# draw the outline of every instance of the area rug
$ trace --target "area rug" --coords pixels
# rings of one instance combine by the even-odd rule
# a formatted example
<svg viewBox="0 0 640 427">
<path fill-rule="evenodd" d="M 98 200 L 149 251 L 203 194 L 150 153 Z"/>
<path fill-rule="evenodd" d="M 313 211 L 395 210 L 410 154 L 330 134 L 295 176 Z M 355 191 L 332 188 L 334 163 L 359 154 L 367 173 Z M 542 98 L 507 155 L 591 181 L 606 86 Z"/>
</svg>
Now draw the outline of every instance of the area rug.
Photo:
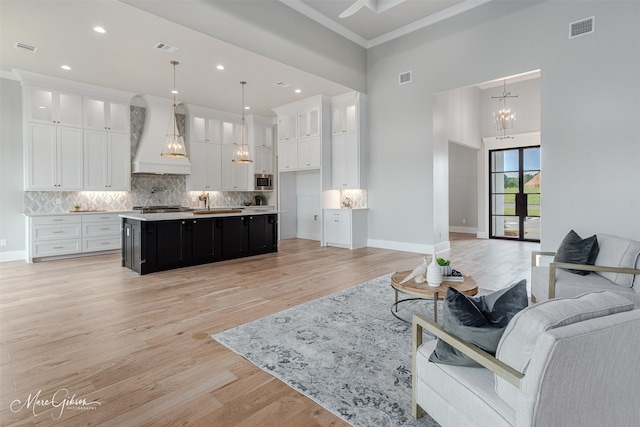
<svg viewBox="0 0 640 427">
<path fill-rule="evenodd" d="M 390 274 L 353 287 L 212 336 L 213 338 L 354 426 L 410 426 L 431 427 L 439 425 L 427 415 L 418 421 L 411 416 L 411 325 L 395 318 L 390 312 L 394 299 L 394 292 L 390 285 Z M 424 300 L 401 303 L 398 314 L 407 319 L 416 311 L 432 317 L 433 302 Z"/>
</svg>

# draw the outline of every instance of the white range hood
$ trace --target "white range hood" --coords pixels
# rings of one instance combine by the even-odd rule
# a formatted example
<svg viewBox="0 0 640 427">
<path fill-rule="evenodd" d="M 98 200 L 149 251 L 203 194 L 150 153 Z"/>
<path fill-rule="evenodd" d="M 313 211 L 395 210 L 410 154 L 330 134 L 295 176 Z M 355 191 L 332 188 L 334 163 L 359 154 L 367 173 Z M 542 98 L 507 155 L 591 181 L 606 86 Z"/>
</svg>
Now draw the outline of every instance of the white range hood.
<svg viewBox="0 0 640 427">
<path fill-rule="evenodd" d="M 144 126 L 136 152 L 133 159 L 132 168 L 132 173 L 165 174 L 186 175 L 191 173 L 191 165 L 188 158 L 169 158 L 161 156 L 172 110 L 173 100 L 147 95 L 142 97 L 145 104 L 145 117 Z"/>
</svg>

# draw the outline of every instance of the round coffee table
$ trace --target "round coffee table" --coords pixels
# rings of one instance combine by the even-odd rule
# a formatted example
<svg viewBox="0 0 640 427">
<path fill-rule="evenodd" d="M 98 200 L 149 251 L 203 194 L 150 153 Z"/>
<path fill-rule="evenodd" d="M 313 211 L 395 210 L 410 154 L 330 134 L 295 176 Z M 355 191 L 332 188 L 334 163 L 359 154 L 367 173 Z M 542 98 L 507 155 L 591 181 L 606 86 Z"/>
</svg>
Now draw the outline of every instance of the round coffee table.
<svg viewBox="0 0 640 427">
<path fill-rule="evenodd" d="M 437 302 L 440 295 L 446 294 L 448 288 L 453 288 L 465 295 L 475 295 L 479 291 L 475 280 L 468 276 L 463 275 L 463 282 L 458 282 L 448 281 L 442 282 L 440 286 L 436 287 L 429 286 L 427 282 L 421 283 L 416 283 L 414 279 L 410 279 L 407 283 L 401 284 L 399 283 L 411 273 L 410 271 L 403 271 L 392 274 L 391 281 L 391 285 L 395 292 L 395 302 L 392 306 L 391 311 L 394 316 L 400 320 L 410 323 L 409 321 L 401 318 L 396 314 L 399 303 L 415 300 L 432 299 L 434 306 L 434 321 L 437 321 Z M 413 298 L 409 298 L 398 300 L 398 293 L 402 293 L 415 296 Z"/>
</svg>

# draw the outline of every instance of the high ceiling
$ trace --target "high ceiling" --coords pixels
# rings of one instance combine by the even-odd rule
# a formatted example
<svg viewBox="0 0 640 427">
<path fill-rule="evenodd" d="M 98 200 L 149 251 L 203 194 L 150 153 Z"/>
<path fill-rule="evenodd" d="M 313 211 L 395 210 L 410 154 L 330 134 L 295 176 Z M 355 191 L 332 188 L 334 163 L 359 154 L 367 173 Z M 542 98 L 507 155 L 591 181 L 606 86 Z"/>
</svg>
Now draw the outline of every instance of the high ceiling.
<svg viewBox="0 0 640 427">
<path fill-rule="evenodd" d="M 176 69 L 176 83 L 179 102 L 239 113 L 241 109 L 241 93 L 240 80 L 247 80 L 245 103 L 252 108 L 249 113 L 273 117 L 271 108 L 321 93 L 331 96 L 349 91 L 349 87 L 225 42 L 120 1 L 112 0 L 89 1 L 67 0 L 24 1 L 0 0 L 0 40 L 1 44 L 0 67 L 3 76 L 10 77 L 12 70 L 17 69 L 131 92 L 172 98 L 173 70 L 170 61 L 175 60 L 181 62 Z M 444 1 L 428 0 L 373 0 L 347 18 L 338 18 L 339 14 L 354 4 L 356 0 L 320 1 L 316 0 L 264 0 L 274 7 L 285 5 L 364 47 L 375 44 L 468 9 L 489 0 Z M 175 54 L 153 48 L 160 42 L 167 43 L 178 48 Z M 381 7 L 384 2 L 399 2 L 386 11 L 376 14 L 370 7 Z M 16 42 L 36 47 L 35 54 L 15 47 Z M 160 3 L 185 4 L 196 0 L 171 0 Z M 92 29 L 96 26 L 104 27 L 107 33 L 101 35 Z M 215 68 L 220 63 L 226 67 L 222 72 Z M 70 66 L 71 70 L 60 69 L 62 65 Z M 218 0 L 203 3 L 225 3 Z M 289 85 L 276 85 L 282 81 Z"/>
</svg>

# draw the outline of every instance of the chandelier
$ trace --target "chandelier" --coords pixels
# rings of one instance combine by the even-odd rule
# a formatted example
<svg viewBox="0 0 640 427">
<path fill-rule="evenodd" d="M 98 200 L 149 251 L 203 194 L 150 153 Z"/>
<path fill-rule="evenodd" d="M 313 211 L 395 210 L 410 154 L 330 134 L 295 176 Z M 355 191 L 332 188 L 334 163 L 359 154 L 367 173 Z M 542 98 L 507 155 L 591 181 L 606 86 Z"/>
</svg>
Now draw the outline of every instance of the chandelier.
<svg viewBox="0 0 640 427">
<path fill-rule="evenodd" d="M 492 96 L 492 99 L 496 99 L 500 102 L 502 102 L 502 108 L 496 113 L 494 113 L 494 118 L 496 125 L 496 139 L 500 140 L 507 139 L 513 139 L 512 132 L 516 118 L 514 113 L 507 106 L 506 98 L 517 98 L 519 95 L 512 95 L 506 91 L 506 79 L 503 83 L 503 92 L 502 96 Z"/>
<path fill-rule="evenodd" d="M 236 145 L 232 157 L 232 163 L 252 163 L 250 156 L 250 150 L 248 144 L 246 140 L 245 129 L 245 113 L 244 88 L 247 82 L 245 80 L 240 82 L 242 89 L 242 113 L 240 135 L 240 143 Z"/>
<path fill-rule="evenodd" d="M 165 139 L 164 147 L 161 156 L 171 158 L 182 158 L 187 157 L 185 145 L 183 136 L 179 134 L 176 121 L 176 96 L 177 92 L 175 84 L 175 67 L 180 63 L 176 61 L 169 61 L 173 66 L 173 73 L 174 77 L 173 82 L 173 104 L 168 127 Z"/>
</svg>

